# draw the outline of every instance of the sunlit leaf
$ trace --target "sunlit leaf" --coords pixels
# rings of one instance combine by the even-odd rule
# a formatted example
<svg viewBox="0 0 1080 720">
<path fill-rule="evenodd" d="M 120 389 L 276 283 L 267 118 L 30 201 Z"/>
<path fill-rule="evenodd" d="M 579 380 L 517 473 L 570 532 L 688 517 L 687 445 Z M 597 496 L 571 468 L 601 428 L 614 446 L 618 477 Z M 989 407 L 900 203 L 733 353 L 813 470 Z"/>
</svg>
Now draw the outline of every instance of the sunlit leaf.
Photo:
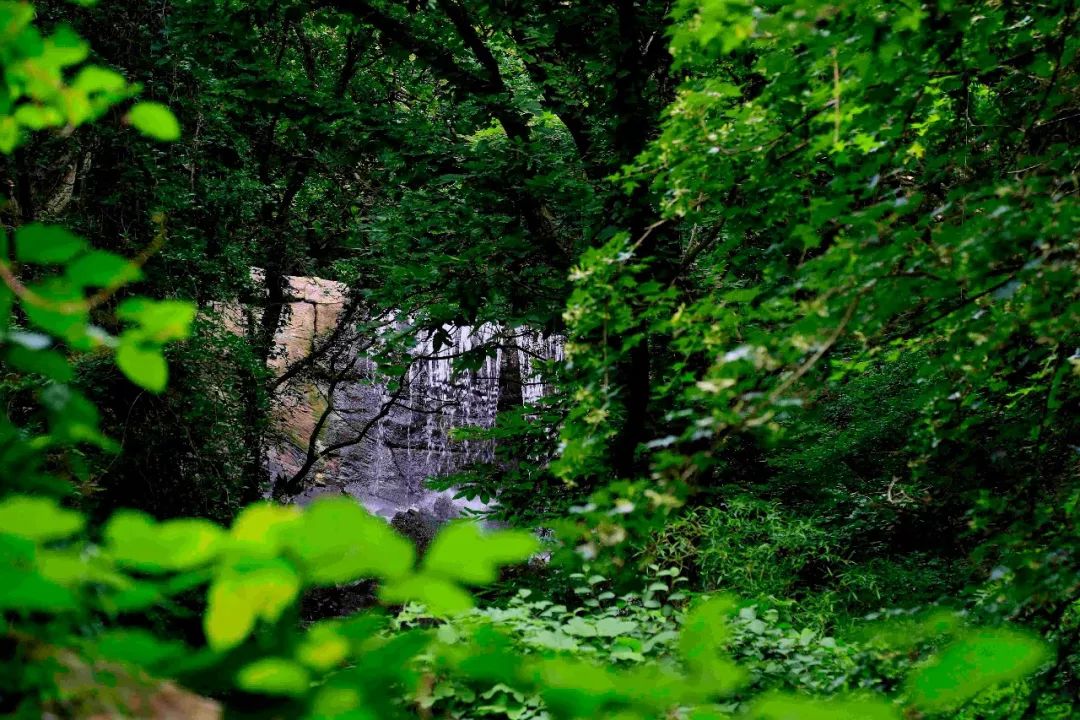
<svg viewBox="0 0 1080 720">
<path fill-rule="evenodd" d="M 296 556 L 303 561 L 306 575 L 315 583 L 340 583 L 364 577 L 397 578 L 409 572 L 413 565 L 415 552 L 411 543 L 393 531 L 386 522 L 370 514 L 356 501 L 347 497 L 325 497 L 315 501 L 304 511 L 303 522 L 290 531 L 289 544 Z"/>
<path fill-rule="evenodd" d="M 300 590 L 300 579 L 290 565 L 283 561 L 271 561 L 259 565 L 226 571 L 213 582 L 209 591 L 207 612 L 204 618 L 204 628 L 209 644 L 216 649 L 227 649 L 241 642 L 249 634 L 258 618 L 274 623 L 281 614 L 296 598 Z"/>
<path fill-rule="evenodd" d="M 127 84 L 123 76 L 111 69 L 95 65 L 88 65 L 80 70 L 72 83 L 72 87 L 87 93 L 102 92 L 118 92 L 124 90 Z"/>
<path fill-rule="evenodd" d="M 66 538 L 80 531 L 85 525 L 85 518 L 79 513 L 59 507 L 55 500 L 41 497 L 10 496 L 0 501 L 0 532 L 42 542 Z"/>
<path fill-rule="evenodd" d="M 316 670 L 327 670 L 341 663 L 346 657 L 349 651 L 349 642 L 333 626 L 323 624 L 310 627 L 296 653 L 297 659 L 305 665 Z"/>
<path fill-rule="evenodd" d="M 166 389 L 168 378 L 168 364 L 160 349 L 142 347 L 137 342 L 129 341 L 124 341 L 117 350 L 116 357 L 116 362 L 121 371 L 134 383 L 154 393 L 161 393 Z"/>
<path fill-rule="evenodd" d="M 291 533 L 302 524 L 301 514 L 296 507 L 267 503 L 256 503 L 246 506 L 235 519 L 229 534 L 235 552 L 238 556 L 275 557 L 286 543 L 290 541 Z"/>
<path fill-rule="evenodd" d="M 237 685 L 246 691 L 274 695 L 299 695 L 305 693 L 311 683 L 308 671 L 298 663 L 282 658 L 264 658 L 242 668 L 237 676 Z"/>
<path fill-rule="evenodd" d="M 185 339 L 189 337 L 197 309 L 193 303 L 180 301 L 168 300 L 156 301 L 144 298 L 132 298 L 121 302 L 116 311 L 117 316 L 126 321 L 137 323 L 140 334 L 138 339 L 148 342 L 159 343 Z"/>
<path fill-rule="evenodd" d="M 110 554 L 117 562 L 146 571 L 185 570 L 205 564 L 215 558 L 222 545 L 224 533 L 220 528 L 208 521 L 193 518 L 168 521 L 159 524 L 146 515 L 130 511 L 121 511 L 114 515 L 105 528 L 105 536 Z"/>
<path fill-rule="evenodd" d="M 203 619 L 204 632 L 208 643 L 211 648 L 223 650 L 233 647 L 242 642 L 255 626 L 256 613 L 246 597 L 238 592 L 234 584 L 218 581 L 211 586 L 208 597 L 207 607 Z"/>
<path fill-rule="evenodd" d="M 179 139 L 181 132 L 180 125 L 172 111 L 167 106 L 156 102 L 144 101 L 135 104 L 127 114 L 127 119 L 129 123 L 143 134 L 160 141 L 174 141 Z"/>
<path fill-rule="evenodd" d="M 456 522 L 443 529 L 435 538 L 424 560 L 424 568 L 426 572 L 473 584 L 485 584 L 496 580 L 500 566 L 527 561 L 540 548 L 539 542 L 532 534 L 522 531 L 500 531 L 484 534 L 476 522 Z"/>
</svg>

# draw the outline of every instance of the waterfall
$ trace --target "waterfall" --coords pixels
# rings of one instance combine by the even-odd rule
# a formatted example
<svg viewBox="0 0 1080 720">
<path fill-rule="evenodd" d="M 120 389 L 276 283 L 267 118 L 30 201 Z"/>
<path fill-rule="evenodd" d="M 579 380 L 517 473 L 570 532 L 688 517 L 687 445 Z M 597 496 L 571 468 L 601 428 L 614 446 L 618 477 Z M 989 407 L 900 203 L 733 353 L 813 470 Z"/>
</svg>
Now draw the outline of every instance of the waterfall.
<svg viewBox="0 0 1080 720">
<path fill-rule="evenodd" d="M 358 347 L 346 350 L 353 355 L 349 373 L 333 384 L 324 360 L 315 372 L 306 373 L 285 384 L 276 405 L 276 436 L 267 461 L 272 474 L 290 477 L 302 466 L 308 438 L 326 405 L 334 407 L 318 439 L 321 447 L 350 440 L 371 423 L 363 439 L 319 462 L 305 477 L 305 489 L 294 501 L 303 504 L 326 492 L 352 495 L 374 513 L 389 519 L 411 509 L 442 521 L 469 510 L 483 511 L 484 503 L 454 499 L 454 491 L 436 491 L 426 487 L 426 479 L 450 475 L 472 463 L 492 461 L 495 449 L 490 441 L 452 440 L 452 429 L 470 426 L 491 427 L 498 411 L 540 400 L 549 391 L 539 373 L 538 362 L 563 359 L 563 340 L 526 328 L 506 328 L 488 323 L 474 327 L 449 325 L 416 333 L 405 389 L 396 398 L 375 362 Z M 281 373 L 316 347 L 320 337 L 332 331 L 348 296 L 346 286 L 313 278 L 289 278 L 289 313 L 277 337 L 281 350 L 272 364 Z M 482 351 L 485 356 L 473 369 L 455 371 L 455 361 Z M 398 334 L 412 332 L 407 318 L 393 320 L 387 328 Z"/>
</svg>

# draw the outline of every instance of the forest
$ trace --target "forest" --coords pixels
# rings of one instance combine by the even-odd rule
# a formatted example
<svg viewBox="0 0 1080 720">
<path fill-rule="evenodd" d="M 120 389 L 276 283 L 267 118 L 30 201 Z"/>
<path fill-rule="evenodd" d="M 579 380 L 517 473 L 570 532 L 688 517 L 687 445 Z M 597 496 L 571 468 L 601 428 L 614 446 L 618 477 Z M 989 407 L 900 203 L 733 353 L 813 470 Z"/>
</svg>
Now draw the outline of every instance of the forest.
<svg viewBox="0 0 1080 720">
<path fill-rule="evenodd" d="M 1080 6 L 1068 0 L 0 0 L 0 716 L 21 719 L 213 720 L 235 718 L 578 720 L 1071 720 L 1080 714 Z"/>
</svg>

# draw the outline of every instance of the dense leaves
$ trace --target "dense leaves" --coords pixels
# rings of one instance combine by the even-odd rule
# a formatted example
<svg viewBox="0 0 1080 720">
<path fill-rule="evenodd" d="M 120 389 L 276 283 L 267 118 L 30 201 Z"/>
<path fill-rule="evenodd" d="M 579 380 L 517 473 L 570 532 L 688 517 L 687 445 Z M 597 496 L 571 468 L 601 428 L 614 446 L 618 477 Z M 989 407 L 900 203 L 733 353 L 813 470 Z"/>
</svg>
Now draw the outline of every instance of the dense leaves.
<svg viewBox="0 0 1080 720">
<path fill-rule="evenodd" d="M 175 0 L 159 4 L 0 0 L 0 361 L 0 472 L 0 605 L 4 646 L 0 711 L 26 717 L 144 716 L 179 702 L 183 716 L 351 717 L 1066 718 L 1076 713 L 1080 635 L 1080 489 L 1077 460 L 1080 361 L 1078 8 L 1072 0 L 892 2 L 693 0 L 627 2 Z M 311 433 L 302 472 L 277 484 L 268 471 L 271 417 L 297 376 L 329 388 L 321 402 L 333 413 L 335 361 L 365 362 L 393 400 L 405 389 L 419 334 L 442 352 L 455 328 L 486 323 L 508 330 L 453 358 L 456 378 L 475 377 L 488 359 L 516 350 L 514 328 L 561 339 L 563 354 L 533 360 L 545 395 L 531 404 L 502 401 L 493 426 L 454 428 L 452 442 L 494 442 L 491 459 L 426 483 L 484 503 L 498 531 L 460 520 L 416 546 L 349 497 L 294 504 L 342 449 Z M 279 357 L 291 275 L 328 277 L 351 288 L 329 342 L 296 361 Z M 327 594 L 389 609 L 310 614 L 310 600 Z"/>
</svg>

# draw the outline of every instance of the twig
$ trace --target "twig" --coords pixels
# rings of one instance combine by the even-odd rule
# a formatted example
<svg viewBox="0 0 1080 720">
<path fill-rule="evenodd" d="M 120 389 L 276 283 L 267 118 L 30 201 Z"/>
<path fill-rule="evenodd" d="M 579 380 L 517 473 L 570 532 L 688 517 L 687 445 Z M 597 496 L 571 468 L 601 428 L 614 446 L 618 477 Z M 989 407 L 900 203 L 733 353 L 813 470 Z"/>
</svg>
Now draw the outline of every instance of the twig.
<svg viewBox="0 0 1080 720">
<path fill-rule="evenodd" d="M 13 294 L 26 304 L 65 314 L 71 314 L 82 311 L 89 311 L 101 305 L 113 296 L 122 286 L 118 285 L 100 289 L 84 300 L 57 302 L 44 297 L 24 284 L 5 260 L 0 259 L 0 278 Z M 152 219 L 159 229 L 150 243 L 129 263 L 136 268 L 141 268 L 164 244 L 165 231 L 163 214 L 155 213 Z"/>
<path fill-rule="evenodd" d="M 851 320 L 865 290 L 858 294 L 849 304 L 841 321 L 830 336 L 818 351 L 783 382 L 770 393 L 767 399 L 769 403 L 773 402 L 793 384 L 802 377 L 820 361 L 838 340 Z"/>
</svg>

